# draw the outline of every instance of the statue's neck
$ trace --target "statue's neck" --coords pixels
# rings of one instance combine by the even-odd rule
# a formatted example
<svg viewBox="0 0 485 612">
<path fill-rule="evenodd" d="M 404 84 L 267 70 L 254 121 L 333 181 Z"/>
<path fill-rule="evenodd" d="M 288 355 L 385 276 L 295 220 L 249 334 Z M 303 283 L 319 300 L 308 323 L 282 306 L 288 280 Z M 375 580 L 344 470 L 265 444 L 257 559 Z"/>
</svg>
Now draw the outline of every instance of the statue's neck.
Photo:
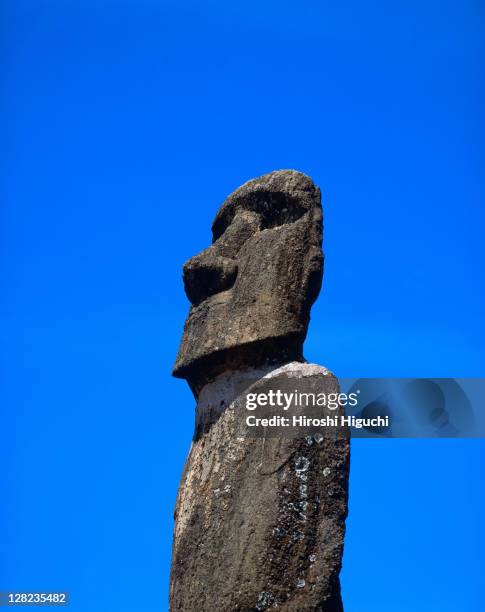
<svg viewBox="0 0 485 612">
<path fill-rule="evenodd" d="M 270 364 L 253 368 L 247 368 L 229 371 L 219 375 L 212 381 L 206 384 L 201 390 L 198 396 L 196 409 L 195 426 L 195 436 L 196 438 L 209 429 L 214 422 L 216 422 L 225 409 L 233 403 L 236 398 L 243 394 L 246 389 L 262 378 L 278 370 L 286 364 L 286 363 Z"/>
</svg>

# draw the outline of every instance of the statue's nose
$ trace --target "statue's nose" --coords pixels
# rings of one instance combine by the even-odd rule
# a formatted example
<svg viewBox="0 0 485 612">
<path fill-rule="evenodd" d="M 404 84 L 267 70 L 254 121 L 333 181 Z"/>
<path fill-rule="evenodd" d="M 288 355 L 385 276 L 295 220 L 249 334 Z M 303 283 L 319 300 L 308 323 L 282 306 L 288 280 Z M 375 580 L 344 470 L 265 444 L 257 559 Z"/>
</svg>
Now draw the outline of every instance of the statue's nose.
<svg viewBox="0 0 485 612">
<path fill-rule="evenodd" d="M 208 297 L 215 294 L 230 288 L 234 283 L 237 273 L 237 265 L 235 261 L 217 254 L 211 246 L 186 262 L 183 268 L 183 278 L 185 291 L 187 296 L 191 303 L 195 305 L 201 302 Z"/>
</svg>

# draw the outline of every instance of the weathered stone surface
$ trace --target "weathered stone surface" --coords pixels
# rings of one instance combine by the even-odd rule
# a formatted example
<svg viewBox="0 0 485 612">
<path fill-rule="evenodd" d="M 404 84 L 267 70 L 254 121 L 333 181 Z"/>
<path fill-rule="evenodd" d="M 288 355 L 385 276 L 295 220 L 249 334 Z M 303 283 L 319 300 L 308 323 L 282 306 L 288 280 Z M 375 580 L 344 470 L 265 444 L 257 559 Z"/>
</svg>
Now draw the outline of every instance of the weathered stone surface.
<svg viewBox="0 0 485 612">
<path fill-rule="evenodd" d="M 188 381 L 197 399 L 195 434 L 177 497 L 170 590 L 170 608 L 173 612 L 218 611 L 223 612 L 278 609 L 288 611 L 320 610 L 324 612 L 342 611 L 339 580 L 347 509 L 349 440 L 321 436 L 308 438 L 257 438 L 241 437 L 237 397 L 248 384 L 251 390 L 272 377 L 301 379 L 322 374 L 338 389 L 338 382 L 325 368 L 304 362 L 302 349 L 308 325 L 311 306 L 320 289 L 323 267 L 320 191 L 306 175 L 293 171 L 278 171 L 248 182 L 231 194 L 218 211 L 213 226 L 213 244 L 184 265 L 184 285 L 191 304 L 173 374 Z"/>
<path fill-rule="evenodd" d="M 347 484 L 349 464 L 349 445 L 346 439 L 332 439 L 320 436 L 297 439 L 282 438 L 250 439 L 237 437 L 238 404 L 232 400 L 247 378 L 287 376 L 295 378 L 315 375 L 315 369 L 326 375 L 327 371 L 319 366 L 294 362 L 281 367 L 222 374 L 201 392 L 197 408 L 197 430 L 202 433 L 194 440 L 183 475 L 176 506 L 176 521 L 170 597 L 172 611 L 210 610 L 231 611 L 279 609 L 284 611 L 319 610 L 330 612 L 342 610 L 339 581 L 347 505 Z M 338 391 L 338 382 L 334 379 L 333 390 Z"/>
<path fill-rule="evenodd" d="M 192 303 L 173 372 L 175 376 L 187 379 L 195 394 L 210 380 L 227 369 L 256 366 L 272 360 L 276 362 L 302 359 L 302 348 L 309 321 L 310 308 L 320 289 L 323 269 L 322 240 L 322 216 L 320 191 L 306 175 L 290 170 L 274 172 L 246 183 L 230 195 L 220 208 L 213 223 L 213 244 L 184 265 L 184 283 L 187 295 Z"/>
</svg>

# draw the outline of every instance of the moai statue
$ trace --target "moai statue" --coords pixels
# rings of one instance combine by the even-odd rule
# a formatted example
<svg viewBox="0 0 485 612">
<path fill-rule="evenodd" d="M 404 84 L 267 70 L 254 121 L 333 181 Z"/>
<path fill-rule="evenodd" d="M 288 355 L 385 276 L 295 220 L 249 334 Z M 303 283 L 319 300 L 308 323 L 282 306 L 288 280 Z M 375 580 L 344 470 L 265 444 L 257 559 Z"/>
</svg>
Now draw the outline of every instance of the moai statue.
<svg viewBox="0 0 485 612">
<path fill-rule="evenodd" d="M 173 374 L 188 381 L 197 402 L 194 437 L 180 484 L 176 505 L 170 589 L 171 612 L 224 612 L 278 609 L 284 611 L 317 610 L 335 612 L 343 610 L 339 583 L 347 509 L 349 461 L 349 440 L 344 437 L 303 436 L 297 437 L 252 437 L 240 435 L 237 396 L 248 386 L 273 379 L 295 382 L 317 376 L 328 377 L 338 392 L 338 382 L 326 368 L 304 361 L 303 350 L 312 305 L 320 291 L 323 270 L 321 194 L 309 177 L 292 170 L 273 172 L 245 183 L 228 197 L 217 213 L 212 228 L 213 244 L 183 265 L 184 288 L 191 304 Z"/>
</svg>

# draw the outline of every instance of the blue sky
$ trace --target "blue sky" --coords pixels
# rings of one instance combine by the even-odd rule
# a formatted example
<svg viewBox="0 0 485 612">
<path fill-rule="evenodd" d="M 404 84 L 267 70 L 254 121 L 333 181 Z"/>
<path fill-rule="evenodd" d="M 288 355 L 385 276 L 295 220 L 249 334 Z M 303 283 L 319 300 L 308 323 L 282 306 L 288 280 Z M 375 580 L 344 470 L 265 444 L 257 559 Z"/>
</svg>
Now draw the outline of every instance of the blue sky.
<svg viewBox="0 0 485 612">
<path fill-rule="evenodd" d="M 345 376 L 482 376 L 484 336 L 483 240 L 484 14 L 479 1 L 339 2 L 164 2 L 152 0 L 6 1 L 1 2 L 2 134 L 0 145 L 2 338 L 3 429 L 0 521 L 2 540 L 0 589 L 70 590 L 73 611 L 149 612 L 166 609 L 173 508 L 177 486 L 193 429 L 193 400 L 185 383 L 169 377 L 188 307 L 181 281 L 181 263 L 209 243 L 212 218 L 226 195 L 245 180 L 274 169 L 295 168 L 311 175 L 324 191 L 326 269 L 322 293 L 313 310 L 305 356 Z M 481 579 L 484 447 L 482 441 L 358 441 L 353 444 L 350 511 L 342 580 L 346 612 L 477 611 L 484 595 Z"/>
</svg>

